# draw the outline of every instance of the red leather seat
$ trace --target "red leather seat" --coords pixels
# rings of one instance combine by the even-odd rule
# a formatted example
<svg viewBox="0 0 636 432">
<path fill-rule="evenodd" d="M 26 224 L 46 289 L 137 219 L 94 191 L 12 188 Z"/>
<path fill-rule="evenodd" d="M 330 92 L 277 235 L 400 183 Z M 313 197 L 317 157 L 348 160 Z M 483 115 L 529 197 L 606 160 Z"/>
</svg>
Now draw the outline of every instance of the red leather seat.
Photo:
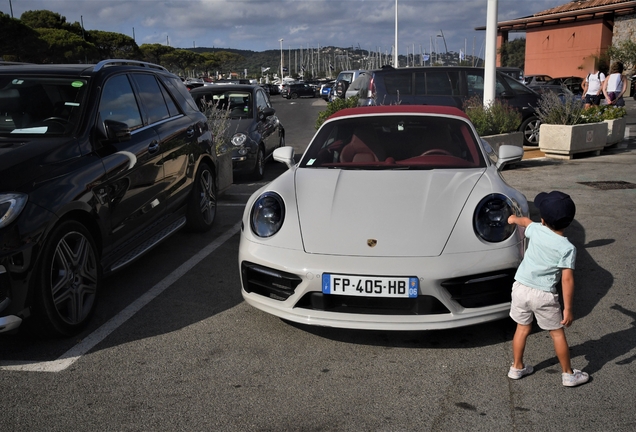
<svg viewBox="0 0 636 432">
<path fill-rule="evenodd" d="M 343 149 L 340 156 L 340 162 L 345 163 L 361 163 L 378 162 L 379 160 L 375 154 L 355 133 L 349 143 Z"/>
</svg>

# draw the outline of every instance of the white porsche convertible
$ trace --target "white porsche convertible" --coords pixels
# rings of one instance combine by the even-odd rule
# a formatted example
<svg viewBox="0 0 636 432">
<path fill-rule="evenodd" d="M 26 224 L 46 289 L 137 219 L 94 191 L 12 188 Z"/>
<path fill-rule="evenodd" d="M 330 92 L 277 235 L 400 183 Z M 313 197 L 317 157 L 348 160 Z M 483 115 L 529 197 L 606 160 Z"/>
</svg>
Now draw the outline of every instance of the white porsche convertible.
<svg viewBox="0 0 636 432">
<path fill-rule="evenodd" d="M 243 298 L 252 306 L 287 320 L 306 324 L 345 328 L 393 330 L 419 330 L 458 327 L 504 318 L 508 314 L 513 275 L 525 252 L 523 231 L 506 222 L 510 214 L 528 215 L 528 205 L 524 196 L 505 182 L 498 171 L 506 164 L 521 160 L 523 149 L 503 145 L 496 154 L 478 135 L 465 114 L 456 108 L 425 106 L 382 106 L 341 110 L 322 125 L 297 165 L 292 147 L 275 149 L 274 160 L 288 164 L 289 170 L 254 194 L 249 200 L 243 217 L 239 256 Z"/>
</svg>

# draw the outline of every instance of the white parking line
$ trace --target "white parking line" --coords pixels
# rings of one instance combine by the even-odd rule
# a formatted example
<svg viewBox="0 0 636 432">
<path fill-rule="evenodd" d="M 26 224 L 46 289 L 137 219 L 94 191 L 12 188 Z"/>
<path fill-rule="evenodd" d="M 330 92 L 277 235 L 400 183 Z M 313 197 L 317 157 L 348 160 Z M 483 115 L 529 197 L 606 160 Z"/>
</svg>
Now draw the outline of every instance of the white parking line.
<svg viewBox="0 0 636 432">
<path fill-rule="evenodd" d="M 38 372 L 59 372 L 68 368 L 130 318 L 159 295 L 190 270 L 233 236 L 240 230 L 241 223 L 240 221 L 187 261 L 180 266 L 136 300 L 85 338 L 81 342 L 70 349 L 56 360 L 41 362 L 18 361 L 8 362 L 0 362 L 0 370 Z"/>
</svg>

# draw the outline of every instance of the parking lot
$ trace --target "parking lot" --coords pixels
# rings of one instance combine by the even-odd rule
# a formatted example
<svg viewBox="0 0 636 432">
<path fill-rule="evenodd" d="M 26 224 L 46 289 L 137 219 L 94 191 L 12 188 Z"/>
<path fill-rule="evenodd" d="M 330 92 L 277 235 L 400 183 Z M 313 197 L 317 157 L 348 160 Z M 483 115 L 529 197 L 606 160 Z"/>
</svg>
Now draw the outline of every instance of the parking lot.
<svg viewBox="0 0 636 432">
<path fill-rule="evenodd" d="M 0 430 L 205 430 L 390 431 L 403 430 L 538 431 L 549 430 L 630 431 L 636 429 L 636 302 L 633 262 L 636 253 L 633 214 L 636 191 L 616 183 L 616 189 L 604 190 L 581 183 L 603 181 L 636 183 L 636 142 L 630 141 L 600 156 L 563 161 L 528 159 L 502 173 L 506 180 L 532 200 L 539 191 L 558 189 L 570 194 L 577 205 L 577 218 L 566 234 L 578 249 L 574 314 L 576 320 L 567 333 L 574 367 L 590 372 L 591 382 L 577 389 L 561 387 L 560 371 L 548 333 L 537 331 L 530 336 L 526 357 L 537 372 L 521 381 L 510 381 L 506 375 L 512 358 L 511 341 L 515 326 L 509 319 L 461 329 L 423 332 L 352 331 L 294 325 L 251 308 L 241 298 L 237 256 L 241 214 L 249 194 L 287 169 L 284 165 L 271 162 L 261 183 L 240 179 L 221 199 L 214 228 L 203 236 L 180 232 L 105 282 L 95 317 L 85 332 L 71 340 L 39 340 L 24 334 L 0 336 Z M 313 135 L 316 116 L 327 105 L 320 99 L 286 100 L 273 95 L 273 105 L 286 129 L 287 143 L 301 153 Z"/>
</svg>

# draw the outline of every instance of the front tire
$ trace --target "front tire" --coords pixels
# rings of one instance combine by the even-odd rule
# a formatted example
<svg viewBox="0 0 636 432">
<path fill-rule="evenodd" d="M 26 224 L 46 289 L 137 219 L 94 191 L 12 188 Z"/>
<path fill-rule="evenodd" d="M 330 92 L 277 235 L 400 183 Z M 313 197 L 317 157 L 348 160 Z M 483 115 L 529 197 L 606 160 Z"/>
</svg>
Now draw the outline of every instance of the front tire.
<svg viewBox="0 0 636 432">
<path fill-rule="evenodd" d="M 265 163 L 265 157 L 263 147 L 259 146 L 256 157 L 256 162 L 254 168 L 252 172 L 252 178 L 255 180 L 260 180 L 264 177 Z"/>
<path fill-rule="evenodd" d="M 539 142 L 539 134 L 541 122 L 537 117 L 531 116 L 523 122 L 519 129 L 523 134 L 524 141 L 524 145 L 529 146 L 538 146 Z"/>
<path fill-rule="evenodd" d="M 215 177 L 214 172 L 207 162 L 202 162 L 196 175 L 188 204 L 187 215 L 187 226 L 190 231 L 203 232 L 209 231 L 212 227 L 215 219 L 217 206 L 217 194 Z"/>
<path fill-rule="evenodd" d="M 97 299 L 97 295 L 101 288 L 102 280 L 102 271 L 97 246 L 92 236 L 85 226 L 75 220 L 68 220 L 55 227 L 44 246 L 35 279 L 36 284 L 34 294 L 34 320 L 37 326 L 36 331 L 41 334 L 67 337 L 79 333 L 87 324 L 95 310 Z"/>
<path fill-rule="evenodd" d="M 296 99 L 298 98 L 298 94 L 296 93 L 292 93 L 291 96 L 292 99 Z"/>
</svg>

